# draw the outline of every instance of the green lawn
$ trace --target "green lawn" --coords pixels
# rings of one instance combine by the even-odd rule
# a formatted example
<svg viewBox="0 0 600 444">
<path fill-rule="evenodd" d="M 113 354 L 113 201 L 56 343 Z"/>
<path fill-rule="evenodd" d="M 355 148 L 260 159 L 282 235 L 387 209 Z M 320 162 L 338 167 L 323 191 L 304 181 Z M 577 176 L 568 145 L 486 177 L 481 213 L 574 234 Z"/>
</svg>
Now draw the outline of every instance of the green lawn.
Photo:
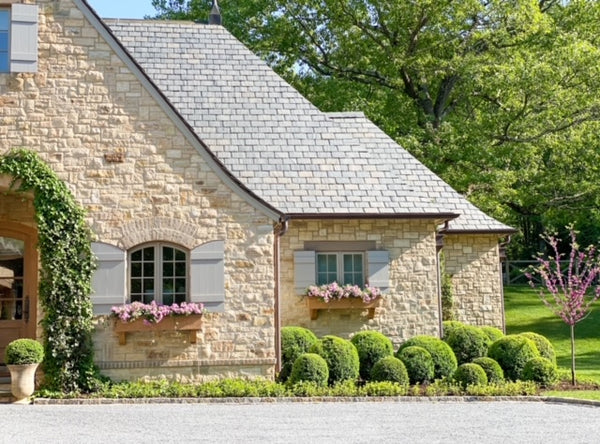
<svg viewBox="0 0 600 444">
<path fill-rule="evenodd" d="M 558 366 L 570 372 L 571 364 L 570 336 L 569 327 L 557 316 L 552 313 L 543 303 L 539 297 L 537 291 L 527 286 L 507 286 L 505 290 L 505 303 L 506 325 L 507 334 L 531 331 L 538 333 L 548 338 L 556 348 Z M 596 303 L 589 316 L 575 326 L 576 366 L 576 375 L 578 380 L 592 380 L 600 384 L 600 303 Z"/>
</svg>

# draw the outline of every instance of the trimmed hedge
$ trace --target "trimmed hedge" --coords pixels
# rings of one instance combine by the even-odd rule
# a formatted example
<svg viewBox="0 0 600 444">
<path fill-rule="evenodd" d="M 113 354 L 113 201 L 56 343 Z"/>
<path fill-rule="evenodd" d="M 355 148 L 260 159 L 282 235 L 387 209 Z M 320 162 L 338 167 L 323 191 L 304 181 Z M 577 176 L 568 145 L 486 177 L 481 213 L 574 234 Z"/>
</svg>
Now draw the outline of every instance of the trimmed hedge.
<svg viewBox="0 0 600 444">
<path fill-rule="evenodd" d="M 421 347 L 428 351 L 433 359 L 434 367 L 434 379 L 440 379 L 452 375 L 456 370 L 458 365 L 457 360 L 453 351 L 447 343 L 436 337 L 424 335 L 420 335 L 412 338 L 403 343 L 399 348 L 398 353 L 403 349 L 410 346 L 416 346 Z"/>
<path fill-rule="evenodd" d="M 501 367 L 498 362 L 493 359 L 489 357 L 481 357 L 474 360 L 473 359 L 473 363 L 479 365 L 485 372 L 489 383 L 495 384 L 503 382 L 505 380 L 503 371 Z"/>
<path fill-rule="evenodd" d="M 470 363 L 475 359 L 486 355 L 490 341 L 488 337 L 480 328 L 467 325 L 460 326 L 462 327 L 453 328 L 446 341 L 453 351 L 459 364 Z"/>
<path fill-rule="evenodd" d="M 358 379 L 360 366 L 358 354 L 356 347 L 348 340 L 336 336 L 328 335 L 319 340 L 310 348 L 309 352 L 318 354 L 326 360 L 329 370 L 329 384 L 333 385 L 339 382 Z"/>
<path fill-rule="evenodd" d="M 537 383 L 544 387 L 549 387 L 555 384 L 558 380 L 558 371 L 555 364 L 546 358 L 542 357 L 538 357 L 530 360 L 526 363 L 522 373 L 522 379 L 525 381 L 532 381 Z"/>
<path fill-rule="evenodd" d="M 409 346 L 397 352 L 397 358 L 403 362 L 408 372 L 409 380 L 411 385 L 432 381 L 434 377 L 434 363 L 430 353 L 424 348 L 416 346 Z"/>
<path fill-rule="evenodd" d="M 362 379 L 365 380 L 369 379 L 373 366 L 380 360 L 385 357 L 393 356 L 394 350 L 391 340 L 378 331 L 362 331 L 355 334 L 351 339 L 352 344 L 356 347 L 358 353 L 360 366 L 359 372 Z"/>
<path fill-rule="evenodd" d="M 473 363 L 464 363 L 459 366 L 454 374 L 454 380 L 464 388 L 470 385 L 487 385 L 488 381 L 486 373 L 482 367 L 477 364 Z"/>
<path fill-rule="evenodd" d="M 508 335 L 491 344 L 488 351 L 488 356 L 497 361 L 502 368 L 507 379 L 514 381 L 521 379 L 523 370 L 527 362 L 532 359 L 540 356 L 540 355 L 533 341 L 521 335 Z"/>
<path fill-rule="evenodd" d="M 380 382 L 388 381 L 397 383 L 404 386 L 409 385 L 409 376 L 405 364 L 399 359 L 393 356 L 387 356 L 376 362 L 372 369 L 370 376 L 371 381 Z"/>
<path fill-rule="evenodd" d="M 289 380 L 290 385 L 300 382 L 313 382 L 322 388 L 328 384 L 329 372 L 326 361 L 319 355 L 312 353 L 306 353 L 299 356 L 293 364 Z"/>
<path fill-rule="evenodd" d="M 547 359 L 551 362 L 556 365 L 556 353 L 553 345 L 547 338 L 542 335 L 538 334 L 534 332 L 525 332 L 519 334 L 532 340 L 536 346 L 537 349 L 540 354 L 540 356 Z"/>
<path fill-rule="evenodd" d="M 313 332 L 305 328 L 293 326 L 286 326 L 281 329 L 282 366 L 282 368 L 278 378 L 281 382 L 285 382 L 289 377 L 295 360 L 301 355 L 308 352 L 308 351 L 318 340 L 318 339 Z"/>
</svg>

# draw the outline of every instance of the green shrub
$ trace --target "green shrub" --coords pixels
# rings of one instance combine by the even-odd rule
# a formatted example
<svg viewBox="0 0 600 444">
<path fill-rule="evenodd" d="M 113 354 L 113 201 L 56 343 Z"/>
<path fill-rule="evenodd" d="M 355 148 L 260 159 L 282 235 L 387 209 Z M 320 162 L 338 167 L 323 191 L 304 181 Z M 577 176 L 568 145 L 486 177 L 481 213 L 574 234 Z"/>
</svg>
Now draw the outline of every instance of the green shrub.
<svg viewBox="0 0 600 444">
<path fill-rule="evenodd" d="M 293 326 L 286 326 L 281 329 L 282 368 L 278 378 L 281 382 L 285 382 L 289 378 L 293 364 L 298 357 L 303 354 L 308 352 L 311 346 L 315 344 L 318 340 L 313 332 L 305 328 Z"/>
<path fill-rule="evenodd" d="M 554 348 L 551 342 L 545 337 L 539 334 L 532 332 L 524 332 L 519 335 L 524 336 L 533 341 L 541 357 L 545 358 L 552 362 L 552 363 L 556 365 L 556 353 Z"/>
<path fill-rule="evenodd" d="M 410 384 L 417 384 L 432 381 L 434 377 L 434 364 L 430 353 L 424 348 L 416 346 L 410 346 L 400 350 L 397 354 L 397 358 L 403 362 L 406 368 L 409 378 Z"/>
<path fill-rule="evenodd" d="M 535 382 L 539 384 L 543 387 L 549 387 L 555 384 L 558 380 L 558 372 L 555 364 L 546 358 L 542 357 L 538 357 L 530 360 L 526 363 L 522 373 L 522 380 Z"/>
<path fill-rule="evenodd" d="M 324 358 L 327 363 L 329 370 L 329 384 L 332 385 L 338 382 L 349 380 L 356 380 L 359 375 L 359 366 L 360 368 L 358 353 L 355 346 L 349 341 L 332 335 L 328 335 L 319 340 L 311 347 L 309 351 L 317 354 Z"/>
<path fill-rule="evenodd" d="M 401 396 L 406 395 L 407 391 L 407 384 L 401 384 L 393 382 L 387 381 L 381 381 L 379 382 L 368 382 L 363 386 L 359 388 L 358 396 L 377 396 L 381 397 L 396 396 Z"/>
<path fill-rule="evenodd" d="M 504 333 L 499 329 L 495 327 L 487 326 L 484 326 L 480 327 L 481 331 L 488 337 L 490 343 L 491 343 L 503 337 L 504 337 Z"/>
<path fill-rule="evenodd" d="M 373 381 L 379 382 L 388 381 L 397 383 L 403 385 L 409 385 L 409 379 L 406 367 L 401 360 L 393 356 L 388 356 L 379 360 L 373 367 L 369 378 Z"/>
<path fill-rule="evenodd" d="M 306 353 L 299 356 L 293 364 L 291 374 L 289 378 L 289 383 L 293 384 L 301 381 L 306 382 L 313 382 L 320 386 L 326 386 L 329 378 L 329 372 L 326 361 L 319 355 L 312 353 Z"/>
<path fill-rule="evenodd" d="M 431 336 L 422 335 L 411 338 L 400 346 L 399 351 L 410 346 L 418 346 L 423 348 L 429 352 L 434 362 L 434 378 L 437 379 L 452 375 L 455 371 L 457 367 L 457 360 L 453 351 L 448 344 L 438 338 Z"/>
<path fill-rule="evenodd" d="M 493 384 L 500 383 L 505 380 L 503 371 L 498 362 L 491 358 L 487 357 L 481 357 L 474 360 L 473 359 L 473 363 L 478 365 L 485 371 L 488 381 L 488 383 Z"/>
<path fill-rule="evenodd" d="M 444 321 L 442 325 L 443 325 L 443 331 L 442 340 L 446 341 L 452 331 L 457 328 L 465 325 L 464 323 L 457 321 Z"/>
<path fill-rule="evenodd" d="M 446 340 L 445 340 L 452 349 L 456 357 L 458 364 L 469 363 L 474 359 L 485 356 L 487 352 L 490 341 L 486 334 L 480 329 L 473 326 L 464 325 L 460 327 L 453 328 Z"/>
<path fill-rule="evenodd" d="M 8 344 L 5 350 L 5 363 L 9 365 L 17 365 L 41 363 L 44 357 L 44 350 L 42 344 L 32 339 L 23 338 L 25 339 L 18 339 L 13 341 Z"/>
<path fill-rule="evenodd" d="M 476 364 L 472 363 L 464 363 L 459 366 L 454 374 L 453 379 L 464 388 L 470 385 L 487 385 L 488 381 L 487 375 L 483 368 Z"/>
<path fill-rule="evenodd" d="M 376 331 L 362 331 L 357 333 L 352 337 L 351 341 L 357 349 L 360 365 L 359 373 L 362 380 L 367 380 L 370 376 L 371 370 L 376 362 L 385 357 L 389 356 L 393 356 L 394 352 L 393 345 L 390 339 L 385 336 L 381 333 Z"/>
<path fill-rule="evenodd" d="M 507 335 L 491 344 L 488 351 L 488 357 L 497 361 L 504 371 L 505 378 L 514 381 L 521 379 L 521 375 L 526 363 L 533 358 L 540 356 L 538 351 L 533 341 L 523 336 L 517 335 Z"/>
</svg>

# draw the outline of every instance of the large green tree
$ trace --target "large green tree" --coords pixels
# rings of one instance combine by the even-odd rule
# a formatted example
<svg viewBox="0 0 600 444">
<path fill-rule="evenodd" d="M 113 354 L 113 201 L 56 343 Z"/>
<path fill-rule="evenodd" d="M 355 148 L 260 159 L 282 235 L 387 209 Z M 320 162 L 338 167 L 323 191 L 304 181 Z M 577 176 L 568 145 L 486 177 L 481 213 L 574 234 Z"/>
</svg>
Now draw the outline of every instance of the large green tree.
<svg viewBox="0 0 600 444">
<path fill-rule="evenodd" d="M 600 4 L 594 0 L 516 0 L 220 0 L 224 25 L 324 111 L 361 109 L 378 125 L 470 200 L 499 219 L 520 229 L 521 237 L 514 245 L 514 255 L 528 258 L 540 248 L 540 234 L 546 229 L 559 229 L 573 221 L 582 232 L 583 241 L 594 242 L 600 237 L 599 185 L 600 145 L 597 135 L 600 129 Z M 152 0 L 160 18 L 206 20 L 213 0 Z"/>
</svg>

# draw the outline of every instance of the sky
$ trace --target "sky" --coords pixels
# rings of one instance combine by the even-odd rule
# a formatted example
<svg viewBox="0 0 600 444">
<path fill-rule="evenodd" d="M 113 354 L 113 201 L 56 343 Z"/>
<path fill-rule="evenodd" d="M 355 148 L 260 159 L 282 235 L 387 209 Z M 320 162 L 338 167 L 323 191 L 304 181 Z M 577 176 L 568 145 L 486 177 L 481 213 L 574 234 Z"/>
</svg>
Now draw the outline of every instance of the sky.
<svg viewBox="0 0 600 444">
<path fill-rule="evenodd" d="M 151 0 L 88 0 L 88 2 L 101 18 L 143 18 L 147 15 L 153 15 L 157 12 L 155 10 L 151 5 Z"/>
</svg>

